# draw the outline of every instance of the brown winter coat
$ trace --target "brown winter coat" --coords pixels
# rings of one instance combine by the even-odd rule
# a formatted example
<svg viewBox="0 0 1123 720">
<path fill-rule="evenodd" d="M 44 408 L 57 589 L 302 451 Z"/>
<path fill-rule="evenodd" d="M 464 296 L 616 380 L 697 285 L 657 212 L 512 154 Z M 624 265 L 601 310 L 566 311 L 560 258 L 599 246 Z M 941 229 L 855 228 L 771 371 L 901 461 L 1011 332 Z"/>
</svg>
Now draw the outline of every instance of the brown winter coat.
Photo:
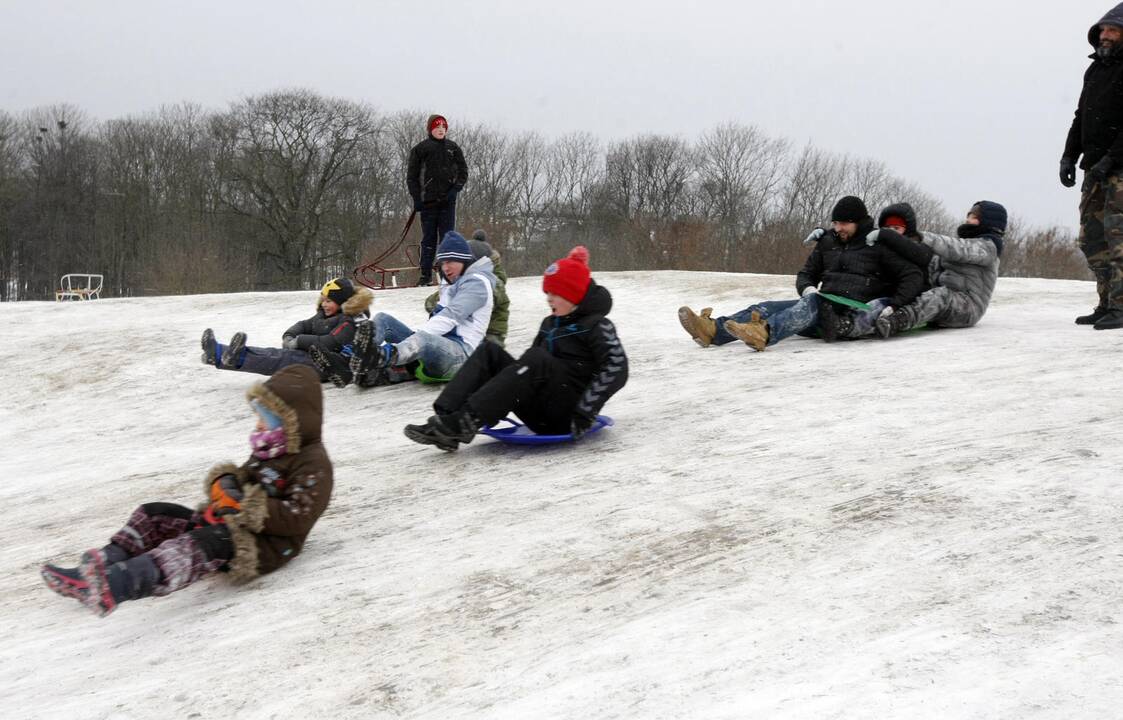
<svg viewBox="0 0 1123 720">
<path fill-rule="evenodd" d="M 267 380 L 247 390 L 247 398 L 259 402 L 282 419 L 287 437 L 287 453 L 275 459 L 260 460 L 253 456 L 240 467 L 230 464 L 216 466 L 208 473 L 205 488 L 208 495 L 215 479 L 224 474 L 234 474 L 240 482 L 244 495 L 239 513 L 226 517 L 236 553 L 230 563 L 231 579 L 245 581 L 277 569 L 299 554 L 309 532 L 328 505 L 333 485 L 332 465 L 321 440 L 323 406 L 320 381 L 315 371 L 305 365 L 291 365 L 280 370 Z"/>
</svg>

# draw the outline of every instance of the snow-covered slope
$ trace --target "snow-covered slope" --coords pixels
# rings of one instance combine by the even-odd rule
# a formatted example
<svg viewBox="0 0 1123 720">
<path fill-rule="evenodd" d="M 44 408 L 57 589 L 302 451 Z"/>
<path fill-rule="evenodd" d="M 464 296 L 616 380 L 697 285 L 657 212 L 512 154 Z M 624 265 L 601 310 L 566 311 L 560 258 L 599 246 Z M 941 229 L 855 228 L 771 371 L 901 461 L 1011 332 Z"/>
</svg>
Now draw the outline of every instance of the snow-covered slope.
<svg viewBox="0 0 1123 720">
<path fill-rule="evenodd" d="M 425 419 L 438 389 L 414 385 L 364 391 L 326 387 L 325 440 L 337 471 L 334 498 L 299 559 L 283 570 L 238 589 L 214 577 L 169 597 L 126 604 L 104 621 L 44 588 L 37 574 L 42 561 L 68 562 L 107 539 L 139 502 L 199 500 L 202 473 L 215 461 L 245 459 L 252 417 L 242 392 L 259 378 L 200 365 L 198 335 L 209 325 L 222 337 L 246 329 L 252 344 L 274 344 L 290 322 L 311 314 L 315 293 L 250 294 L 0 305 L 6 349 L 0 356 L 0 507 L 0 577 L 5 605 L 0 647 L 0 717 L 25 718 L 825 718 L 858 717 L 1117 718 L 1122 702 L 1123 501 L 1119 363 L 1123 335 L 1071 324 L 1095 299 L 1088 282 L 1001 280 L 991 310 L 978 328 L 832 345 L 796 338 L 757 354 L 740 344 L 701 350 L 681 331 L 674 312 L 681 303 L 731 312 L 754 300 L 794 296 L 791 278 L 729 274 L 619 273 L 597 275 L 616 297 L 613 316 L 630 357 L 631 381 L 605 408 L 619 424 L 579 445 L 527 451 L 480 440 L 452 455 L 414 444 L 402 436 L 402 425 Z M 512 280 L 511 349 L 524 349 L 546 310 L 537 277 Z M 375 308 L 420 323 L 424 289 L 378 293 Z"/>
</svg>

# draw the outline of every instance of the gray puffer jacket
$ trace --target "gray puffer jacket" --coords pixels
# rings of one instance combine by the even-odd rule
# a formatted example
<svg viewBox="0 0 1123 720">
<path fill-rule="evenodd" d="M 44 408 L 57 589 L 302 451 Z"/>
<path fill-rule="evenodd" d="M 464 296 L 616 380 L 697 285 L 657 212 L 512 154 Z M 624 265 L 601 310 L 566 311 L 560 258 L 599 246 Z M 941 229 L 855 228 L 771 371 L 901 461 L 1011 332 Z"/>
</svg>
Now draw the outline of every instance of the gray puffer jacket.
<svg viewBox="0 0 1123 720">
<path fill-rule="evenodd" d="M 933 284 L 967 295 L 976 313 L 974 323 L 984 315 L 995 287 L 1000 263 L 998 249 L 992 238 L 986 235 L 974 238 L 955 238 L 923 231 L 923 241 L 939 258 L 940 271 Z"/>
</svg>

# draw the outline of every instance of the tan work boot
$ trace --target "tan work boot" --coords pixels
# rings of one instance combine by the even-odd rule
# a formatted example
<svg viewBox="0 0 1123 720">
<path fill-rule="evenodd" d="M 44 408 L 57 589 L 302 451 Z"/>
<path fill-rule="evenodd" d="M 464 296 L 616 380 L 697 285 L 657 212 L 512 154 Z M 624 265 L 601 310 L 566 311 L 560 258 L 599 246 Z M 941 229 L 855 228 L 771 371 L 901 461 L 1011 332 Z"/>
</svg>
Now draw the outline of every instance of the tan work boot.
<svg viewBox="0 0 1123 720">
<path fill-rule="evenodd" d="M 715 321 L 711 318 L 712 308 L 704 308 L 700 315 L 696 314 L 686 305 L 678 309 L 678 317 L 682 326 L 692 337 L 697 344 L 704 348 L 711 345 L 717 330 Z"/>
<path fill-rule="evenodd" d="M 731 320 L 727 320 L 724 325 L 726 331 L 743 341 L 757 352 L 765 350 L 769 337 L 769 329 L 765 320 L 761 318 L 760 314 L 754 311 L 749 322 L 741 323 Z"/>
</svg>

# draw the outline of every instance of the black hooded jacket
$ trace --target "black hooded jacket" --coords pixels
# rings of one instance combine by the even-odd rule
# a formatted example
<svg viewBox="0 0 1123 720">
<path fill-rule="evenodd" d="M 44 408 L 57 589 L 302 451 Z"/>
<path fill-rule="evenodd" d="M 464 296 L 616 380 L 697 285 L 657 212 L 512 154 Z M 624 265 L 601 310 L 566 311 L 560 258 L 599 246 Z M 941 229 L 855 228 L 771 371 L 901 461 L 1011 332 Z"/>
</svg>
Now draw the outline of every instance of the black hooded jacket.
<svg viewBox="0 0 1123 720">
<path fill-rule="evenodd" d="M 890 297 L 890 306 L 901 307 L 908 304 L 922 291 L 924 282 L 923 274 L 918 266 L 906 260 L 881 243 L 867 245 L 865 238 L 873 229 L 873 219 L 867 218 L 858 225 L 857 234 L 847 242 L 842 242 L 833 230 L 828 231 L 817 244 L 797 277 L 797 290 L 801 295 L 808 286 L 819 286 L 820 291 L 865 302 L 882 297 Z"/>
<path fill-rule="evenodd" d="M 468 169 L 463 153 L 457 144 L 448 139 L 438 140 L 431 136 L 413 147 L 409 155 L 407 174 L 407 188 L 414 201 L 433 206 L 444 203 L 451 190 L 461 191 L 468 181 Z"/>
<path fill-rule="evenodd" d="M 543 321 L 531 347 L 542 348 L 566 365 L 565 376 L 557 380 L 560 395 L 582 393 L 575 411 L 591 418 L 596 416 L 608 399 L 625 385 L 628 378 L 628 361 L 613 324 L 606 316 L 612 308 L 612 298 L 607 289 L 591 280 L 584 298 L 572 313 L 563 317 L 548 316 Z"/>
<path fill-rule="evenodd" d="M 929 287 L 928 276 L 933 255 L 932 250 L 921 242 L 922 238 L 918 230 L 915 211 L 910 203 L 902 202 L 889 205 L 879 213 L 878 225 L 881 229 L 878 238 L 878 243 L 883 243 L 901 256 L 919 267 L 925 275 L 925 290 Z M 883 226 L 889 216 L 900 216 L 907 222 L 904 236 Z"/>
<path fill-rule="evenodd" d="M 1114 159 L 1116 169 L 1123 168 L 1123 97 L 1123 47 L 1117 47 L 1114 53 L 1106 58 L 1094 53 L 1090 57 L 1094 60 L 1084 74 L 1084 84 L 1066 141 L 1063 156 L 1075 160 L 1083 156 L 1079 166 L 1085 170 L 1108 154 Z M 1099 26 L 1104 23 L 1123 27 L 1123 3 L 1119 3 L 1088 31 L 1088 39 L 1093 48 L 1099 47 Z"/>
</svg>

